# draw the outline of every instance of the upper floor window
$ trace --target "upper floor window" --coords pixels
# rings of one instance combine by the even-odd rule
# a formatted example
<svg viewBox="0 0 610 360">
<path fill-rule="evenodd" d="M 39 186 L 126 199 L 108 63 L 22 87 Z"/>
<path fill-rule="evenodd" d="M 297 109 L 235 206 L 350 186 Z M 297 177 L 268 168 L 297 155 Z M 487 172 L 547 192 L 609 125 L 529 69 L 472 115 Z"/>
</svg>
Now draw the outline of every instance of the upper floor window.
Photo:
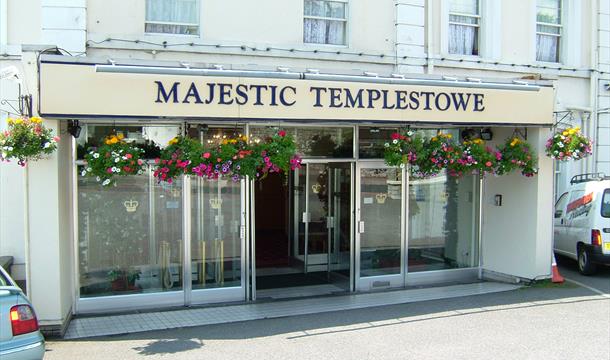
<svg viewBox="0 0 610 360">
<path fill-rule="evenodd" d="M 480 13 L 480 5 L 479 0 L 451 0 L 449 11 L 449 29 L 448 52 L 452 54 L 475 55 L 479 55 L 479 38 L 480 22 L 481 18 Z"/>
<path fill-rule="evenodd" d="M 562 33 L 561 0 L 537 0 L 536 35 L 536 60 L 550 62 L 559 62 L 560 46 L 560 42 Z"/>
<path fill-rule="evenodd" d="M 304 5 L 304 29 L 303 42 L 308 43 L 342 45 L 346 45 L 347 8 L 347 3 L 343 1 L 309 0 L 305 0 Z"/>
<path fill-rule="evenodd" d="M 171 34 L 194 35 L 199 34 L 199 0 L 146 0 L 146 10 L 145 33 L 164 33 Z"/>
</svg>

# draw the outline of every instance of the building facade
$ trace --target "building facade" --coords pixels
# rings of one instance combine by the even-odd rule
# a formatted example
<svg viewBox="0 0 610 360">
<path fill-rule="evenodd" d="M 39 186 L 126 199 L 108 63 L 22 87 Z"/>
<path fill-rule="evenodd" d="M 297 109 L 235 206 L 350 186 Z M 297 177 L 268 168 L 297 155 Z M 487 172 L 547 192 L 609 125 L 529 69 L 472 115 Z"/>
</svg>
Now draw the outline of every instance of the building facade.
<svg viewBox="0 0 610 360">
<path fill-rule="evenodd" d="M 18 75 L 1 81 L 2 118 L 19 111 L 20 95 L 32 95 L 32 110 L 63 137 L 56 156 L 30 165 L 26 182 L 21 168 L 4 163 L 0 169 L 0 253 L 15 256 L 14 276 L 24 280 L 43 325 L 61 332 L 71 315 L 140 309 L 371 290 L 486 278 L 537 279 L 550 276 L 554 187 L 560 194 L 574 174 L 597 171 L 610 173 L 609 62 L 610 10 L 604 0 L 508 1 L 363 1 L 266 1 L 166 0 L 124 1 L 44 0 L 27 2 L 0 0 L 0 68 L 16 67 Z M 261 139 L 281 127 L 294 136 L 305 166 L 285 178 L 271 177 L 260 182 L 205 181 L 187 177 L 171 186 L 156 183 L 151 172 L 124 180 L 112 189 L 102 189 L 95 181 L 81 176 L 84 150 L 112 133 L 119 133 L 153 152 L 176 135 L 186 134 L 209 144 L 237 133 Z M 515 134 L 526 138 L 538 152 L 540 172 L 533 180 L 514 175 L 481 179 L 473 175 L 456 181 L 444 175 L 425 181 L 409 177 L 407 170 L 388 168 L 383 163 L 383 144 L 392 132 L 406 127 L 431 132 L 441 130 L 458 137 L 465 128 L 490 130 L 494 145 Z M 555 164 L 542 154 L 552 126 L 580 125 L 595 142 L 594 156 L 575 164 Z M 486 111 L 475 106 L 463 112 L 431 106 L 429 111 L 397 111 L 401 101 L 385 98 L 402 90 L 436 97 L 439 93 L 485 94 Z M 133 280 L 126 285 L 112 284 L 121 270 Z M 236 89 L 247 89 L 247 101 Z"/>
</svg>

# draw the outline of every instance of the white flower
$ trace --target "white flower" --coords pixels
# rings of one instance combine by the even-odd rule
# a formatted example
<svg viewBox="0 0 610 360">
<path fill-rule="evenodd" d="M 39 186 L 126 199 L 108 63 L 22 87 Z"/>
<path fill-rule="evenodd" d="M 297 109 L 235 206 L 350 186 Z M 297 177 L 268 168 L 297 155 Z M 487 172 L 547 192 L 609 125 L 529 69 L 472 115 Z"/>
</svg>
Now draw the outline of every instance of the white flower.
<svg viewBox="0 0 610 360">
<path fill-rule="evenodd" d="M 103 181 L 102 185 L 105 186 L 109 184 L 111 182 L 109 181 L 111 180 L 107 179 Z"/>
<path fill-rule="evenodd" d="M 563 143 L 559 142 L 561 143 L 558 143 L 558 145 L 561 149 L 562 148 L 564 147 Z"/>
<path fill-rule="evenodd" d="M 84 169 L 81 173 L 81 176 L 86 176 L 87 173 Z"/>
<path fill-rule="evenodd" d="M 97 183 L 98 182 L 102 179 L 98 176 L 96 178 Z"/>
<path fill-rule="evenodd" d="M 413 134 L 413 132 L 412 131 L 408 131 L 407 134 L 408 136 L 412 136 Z"/>
<path fill-rule="evenodd" d="M 142 170 L 138 170 L 137 174 L 140 175 L 143 173 Z"/>
<path fill-rule="evenodd" d="M 48 142 L 44 143 L 43 147 L 46 149 L 47 148 L 51 146 L 52 145 Z"/>
<path fill-rule="evenodd" d="M 402 163 L 401 162 L 400 167 L 401 169 L 405 167 L 406 166 Z"/>
<path fill-rule="evenodd" d="M 99 153 L 94 153 L 93 156 L 93 158 L 97 159 L 97 157 L 98 159 L 100 155 L 99 154 Z"/>
<path fill-rule="evenodd" d="M 116 173 L 120 173 L 121 171 L 120 167 L 119 169 L 118 167 L 116 170 Z"/>
<path fill-rule="evenodd" d="M 385 147 L 389 147 L 390 146 L 389 143 L 386 142 L 384 145 Z"/>
<path fill-rule="evenodd" d="M 91 172 L 93 170 L 91 169 L 93 168 L 90 167 L 86 168 L 87 173 L 88 172 Z"/>
<path fill-rule="evenodd" d="M 395 138 L 392 142 L 393 144 L 397 144 L 398 142 L 397 138 L 396 140 Z"/>
<path fill-rule="evenodd" d="M 123 160 L 127 160 L 127 157 L 126 156 L 122 156 L 121 160 L 122 159 Z"/>
<path fill-rule="evenodd" d="M 117 163 L 120 161 L 120 158 L 116 157 L 118 158 L 115 158 L 114 162 Z"/>
<path fill-rule="evenodd" d="M 560 134 L 560 139 L 563 140 L 565 139 L 565 136 L 561 135 Z"/>
<path fill-rule="evenodd" d="M 14 149 L 12 146 L 8 146 L 7 149 L 9 151 L 13 151 Z"/>
<path fill-rule="evenodd" d="M 112 167 L 111 170 L 113 172 L 117 172 L 117 168 L 116 167 Z"/>
</svg>

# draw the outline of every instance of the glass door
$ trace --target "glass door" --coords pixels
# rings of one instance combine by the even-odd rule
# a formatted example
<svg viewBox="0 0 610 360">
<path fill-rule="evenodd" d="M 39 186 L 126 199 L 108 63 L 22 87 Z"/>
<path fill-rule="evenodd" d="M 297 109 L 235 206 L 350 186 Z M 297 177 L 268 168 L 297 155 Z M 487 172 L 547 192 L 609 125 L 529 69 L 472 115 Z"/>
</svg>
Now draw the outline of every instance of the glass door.
<svg viewBox="0 0 610 360">
<path fill-rule="evenodd" d="M 326 278 L 327 282 L 335 284 L 345 290 L 349 290 L 351 265 L 352 221 L 352 163 L 307 163 L 295 173 L 294 180 L 295 190 L 294 204 L 295 210 L 295 221 L 299 224 L 294 227 L 296 243 L 294 249 L 296 258 L 302 259 L 304 273 L 313 276 L 321 276 Z"/>
<path fill-rule="evenodd" d="M 356 264 L 356 289 L 363 291 L 393 287 L 399 287 L 404 285 L 404 256 L 405 208 L 403 192 L 404 169 L 388 168 L 381 162 L 362 162 L 358 164 L 356 180 L 356 245 L 357 249 Z"/>
</svg>

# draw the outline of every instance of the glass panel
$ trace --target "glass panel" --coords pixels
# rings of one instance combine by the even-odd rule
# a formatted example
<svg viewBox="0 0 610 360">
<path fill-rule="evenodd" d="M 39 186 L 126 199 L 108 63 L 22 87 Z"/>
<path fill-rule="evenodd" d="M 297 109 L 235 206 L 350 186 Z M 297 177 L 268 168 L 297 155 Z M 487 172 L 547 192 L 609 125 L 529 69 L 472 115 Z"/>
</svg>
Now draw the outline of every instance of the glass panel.
<svg viewBox="0 0 610 360">
<path fill-rule="evenodd" d="M 606 218 L 610 217 L 610 189 L 605 189 L 603 195 L 601 206 L 601 216 Z"/>
<path fill-rule="evenodd" d="M 331 188 L 329 196 L 329 204 L 331 217 L 329 222 L 330 256 L 330 270 L 338 273 L 344 277 L 346 286 L 349 287 L 350 266 L 351 232 L 351 200 L 352 196 L 351 185 L 351 164 L 330 164 L 330 171 L 332 175 L 330 180 Z"/>
<path fill-rule="evenodd" d="M 469 14 L 478 15 L 479 11 L 478 6 L 478 0 L 450 0 L 450 12 L 457 13 Z"/>
<path fill-rule="evenodd" d="M 360 233 L 360 277 L 393 274 L 401 274 L 401 225 L 402 221 L 401 206 L 402 184 L 402 172 L 398 169 L 361 169 L 360 176 L 360 218 L 364 223 L 363 227 L 364 232 Z M 362 230 L 361 224 L 356 229 Z"/>
<path fill-rule="evenodd" d="M 146 0 L 146 21 L 197 24 L 199 19 L 198 8 L 198 0 Z"/>
<path fill-rule="evenodd" d="M 391 134 L 397 132 L 398 128 L 388 128 L 366 127 L 359 127 L 359 144 L 358 149 L 360 158 L 365 159 L 377 158 L 382 160 L 384 157 L 384 143 L 390 138 Z"/>
<path fill-rule="evenodd" d="M 316 0 L 306 0 L 304 4 L 304 12 L 305 16 L 329 17 L 336 18 L 345 18 L 345 3 L 341 2 L 326 1 Z"/>
<path fill-rule="evenodd" d="M 191 230 L 191 256 L 192 286 L 193 290 L 209 288 L 241 286 L 241 239 L 240 235 L 241 219 L 241 183 L 230 180 L 210 180 L 198 178 L 193 178 L 191 188 L 192 199 Z"/>
<path fill-rule="evenodd" d="M 294 177 L 295 181 L 295 185 L 294 189 L 296 216 L 295 216 L 297 236 L 296 238 L 298 242 L 294 249 L 295 253 L 294 256 L 304 255 L 305 243 L 305 224 L 303 214 L 306 213 L 306 177 L 308 165 L 303 163 L 300 169 L 296 169 Z"/>
<path fill-rule="evenodd" d="M 77 158 L 82 160 L 87 148 L 101 145 L 106 137 L 111 134 L 122 134 L 125 141 L 135 143 L 141 148 L 145 150 L 145 158 L 150 159 L 158 158 L 160 152 L 160 148 L 165 147 L 171 139 L 179 133 L 179 126 L 138 126 L 116 125 L 86 125 L 82 127 L 81 134 L 76 140 L 77 146 Z"/>
<path fill-rule="evenodd" d="M 478 55 L 478 37 L 479 31 L 478 27 L 449 24 L 449 53 L 455 54 L 474 55 Z"/>
<path fill-rule="evenodd" d="M 329 169 L 327 164 L 308 164 L 309 187 L 308 202 L 309 221 L 308 230 L 308 255 L 327 253 L 328 238 L 327 221 L 329 214 Z"/>
<path fill-rule="evenodd" d="M 559 35 L 561 32 L 561 28 L 556 26 L 544 25 L 537 24 L 537 32 L 542 33 L 555 34 Z"/>
<path fill-rule="evenodd" d="M 409 213 L 408 266 L 408 272 L 413 272 L 468 267 L 477 266 L 478 246 L 476 239 L 476 219 L 477 187 L 475 183 L 477 180 L 475 176 L 468 176 L 458 179 L 441 174 L 431 179 L 410 179 L 408 199 Z"/>
<path fill-rule="evenodd" d="M 305 18 L 304 21 L 304 34 L 303 41 L 306 43 L 318 43 L 322 44 L 345 45 L 345 32 L 346 22 L 344 21 L 329 20 Z"/>
<path fill-rule="evenodd" d="M 300 156 L 307 157 L 322 157 L 349 158 L 353 158 L 353 128 L 311 127 L 304 127 L 300 128 L 291 127 L 283 129 L 296 140 L 297 152 Z M 252 141 L 261 141 L 277 132 L 277 128 L 271 127 L 254 127 L 250 128 L 251 136 Z"/>
<path fill-rule="evenodd" d="M 542 22 L 554 24 L 561 24 L 561 0 L 537 0 L 537 21 Z"/>
<path fill-rule="evenodd" d="M 453 22 L 465 24 L 478 24 L 479 20 L 478 18 L 474 17 L 466 16 L 454 15 L 450 14 L 450 22 Z"/>
<path fill-rule="evenodd" d="M 116 187 L 103 189 L 95 179 L 86 177 L 78 177 L 78 211 L 80 290 L 81 297 L 87 297 L 182 290 L 182 230 L 182 186 L 180 180 L 171 185 L 156 185 L 149 172 L 144 174 L 118 178 Z"/>
<path fill-rule="evenodd" d="M 536 34 L 537 46 L 537 51 L 536 58 L 538 61 L 553 62 L 559 62 L 559 44 L 560 38 L 556 36 L 542 35 Z"/>
</svg>

